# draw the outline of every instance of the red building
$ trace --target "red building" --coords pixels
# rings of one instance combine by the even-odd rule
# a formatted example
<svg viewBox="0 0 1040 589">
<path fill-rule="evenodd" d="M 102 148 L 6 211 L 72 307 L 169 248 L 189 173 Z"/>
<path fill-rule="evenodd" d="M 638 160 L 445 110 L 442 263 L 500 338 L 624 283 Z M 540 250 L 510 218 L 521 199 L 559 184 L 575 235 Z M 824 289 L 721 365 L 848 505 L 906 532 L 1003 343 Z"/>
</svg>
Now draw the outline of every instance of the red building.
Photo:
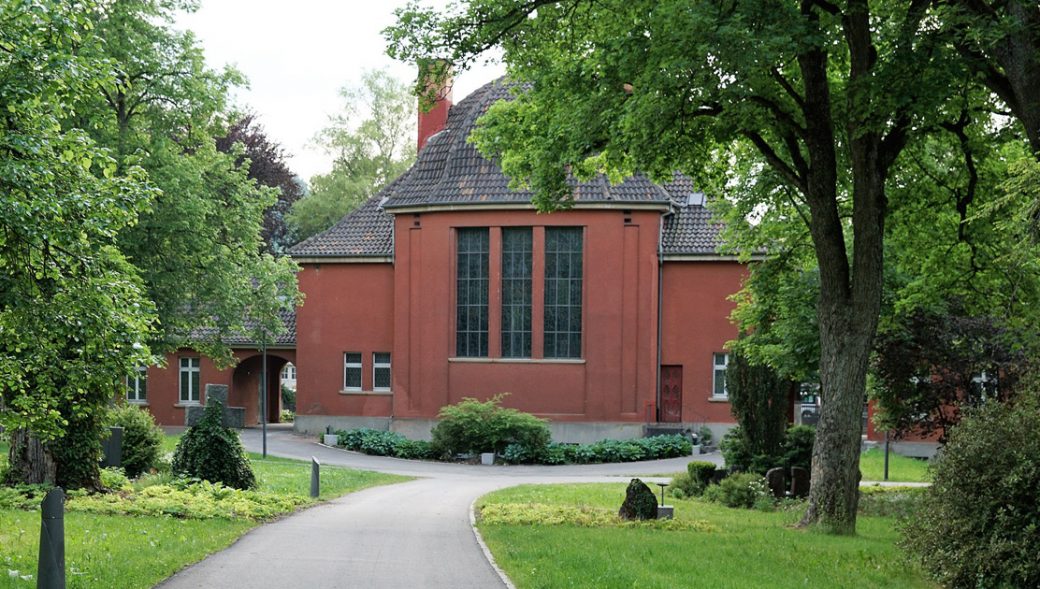
<svg viewBox="0 0 1040 589">
<path fill-rule="evenodd" d="M 420 156 L 409 171 L 330 229 L 297 245 L 290 252 L 302 268 L 298 282 L 307 299 L 295 318 L 294 351 L 287 340 L 273 374 L 288 360 L 297 365 L 297 430 L 309 432 L 360 426 L 387 428 L 415 437 L 426 436 L 440 408 L 468 396 L 483 398 L 506 392 L 505 404 L 550 419 L 556 441 L 642 436 L 646 425 L 661 422 L 726 429 L 733 421 L 725 391 L 726 342 L 737 335 L 728 318 L 734 304 L 727 298 L 739 289 L 747 269 L 735 259 L 717 254 L 718 230 L 689 179 L 679 175 L 660 186 L 639 175 L 613 186 L 603 178 L 574 184 L 574 207 L 548 215 L 535 212 L 528 192 L 511 190 L 499 167 L 479 154 L 466 140 L 480 114 L 508 94 L 505 83 L 494 81 L 452 107 L 448 98 L 420 120 Z M 231 383 L 231 398 L 248 407 L 258 388 L 231 372 L 207 371 L 203 360 L 201 381 Z M 171 360 L 165 388 L 173 384 L 180 358 Z M 164 397 L 160 420 L 175 419 Z M 153 379 L 152 400 L 160 395 Z"/>
</svg>

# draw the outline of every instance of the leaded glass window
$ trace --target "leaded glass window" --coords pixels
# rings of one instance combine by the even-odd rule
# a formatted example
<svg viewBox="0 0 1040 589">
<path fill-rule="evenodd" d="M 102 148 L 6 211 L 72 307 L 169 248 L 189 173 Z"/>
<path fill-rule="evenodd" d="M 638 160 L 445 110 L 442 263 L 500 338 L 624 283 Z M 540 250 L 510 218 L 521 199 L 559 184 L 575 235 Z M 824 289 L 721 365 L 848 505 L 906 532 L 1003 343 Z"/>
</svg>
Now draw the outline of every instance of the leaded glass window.
<svg viewBox="0 0 1040 589">
<path fill-rule="evenodd" d="M 344 390 L 351 391 L 362 391 L 362 353 L 348 352 L 344 354 Z"/>
<path fill-rule="evenodd" d="M 583 230 L 579 227 L 548 227 L 545 232 L 544 334 L 544 357 L 549 358 L 581 358 L 582 321 L 583 241 Z"/>
<path fill-rule="evenodd" d="M 456 353 L 457 357 L 487 357 L 488 353 L 489 232 L 488 228 L 459 228 L 457 232 Z"/>
<path fill-rule="evenodd" d="M 391 353 L 383 353 L 377 352 L 373 354 L 373 391 L 391 391 Z"/>
<path fill-rule="evenodd" d="M 502 228 L 502 356 L 509 358 L 527 358 L 531 356 L 532 248 L 532 230 L 529 226 L 520 228 Z"/>
</svg>

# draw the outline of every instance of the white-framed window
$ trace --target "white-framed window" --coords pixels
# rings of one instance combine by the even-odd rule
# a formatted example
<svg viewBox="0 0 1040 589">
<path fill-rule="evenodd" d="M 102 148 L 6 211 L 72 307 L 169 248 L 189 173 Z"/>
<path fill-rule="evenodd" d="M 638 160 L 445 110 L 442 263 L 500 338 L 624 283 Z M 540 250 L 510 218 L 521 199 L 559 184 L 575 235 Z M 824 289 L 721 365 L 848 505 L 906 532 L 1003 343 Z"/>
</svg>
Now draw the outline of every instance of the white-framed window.
<svg viewBox="0 0 1040 589">
<path fill-rule="evenodd" d="M 288 380 L 295 381 L 296 379 L 296 367 L 292 363 L 288 363 L 283 367 L 281 374 L 281 380 L 284 381 Z"/>
<path fill-rule="evenodd" d="M 362 391 L 362 354 L 359 352 L 346 352 L 344 355 L 344 390 L 351 391 Z"/>
<path fill-rule="evenodd" d="M 134 376 L 126 378 L 127 388 L 126 397 L 129 402 L 138 403 L 143 403 L 147 401 L 147 367 L 142 366 L 136 369 Z"/>
<path fill-rule="evenodd" d="M 375 352 L 373 355 L 373 391 L 391 391 L 391 353 L 387 352 Z"/>
<path fill-rule="evenodd" d="M 198 404 L 200 401 L 200 358 L 196 357 L 183 357 L 179 359 L 180 365 L 179 375 L 180 377 L 180 395 L 179 399 L 182 404 Z"/>
<path fill-rule="evenodd" d="M 728 353 L 713 353 L 713 381 L 712 398 L 719 399 L 728 399 L 728 394 L 726 383 L 726 372 L 728 361 Z"/>
</svg>

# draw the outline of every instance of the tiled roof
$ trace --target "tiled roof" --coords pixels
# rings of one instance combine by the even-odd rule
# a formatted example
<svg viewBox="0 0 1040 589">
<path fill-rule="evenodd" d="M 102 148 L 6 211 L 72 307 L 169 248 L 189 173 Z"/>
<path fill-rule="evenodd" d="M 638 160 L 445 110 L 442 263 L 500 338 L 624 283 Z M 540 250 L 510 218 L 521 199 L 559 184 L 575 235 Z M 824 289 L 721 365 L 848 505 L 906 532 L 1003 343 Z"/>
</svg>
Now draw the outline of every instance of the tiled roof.
<svg viewBox="0 0 1040 589">
<path fill-rule="evenodd" d="M 525 190 L 512 190 L 508 187 L 509 181 L 497 164 L 483 157 L 467 139 L 474 128 L 477 120 L 496 101 L 509 98 L 511 85 L 501 78 L 480 88 L 452 107 L 444 130 L 432 136 L 420 153 L 416 163 L 387 194 L 385 208 L 391 212 L 394 208 L 419 206 L 493 204 L 530 204 L 533 194 Z M 587 182 L 573 182 L 575 203 L 600 203 L 619 202 L 668 204 L 670 195 L 643 175 L 635 175 L 616 185 L 611 185 L 602 175 Z"/>
<path fill-rule="evenodd" d="M 395 181 L 378 194 L 347 215 L 331 228 L 296 245 L 289 250 L 290 255 L 297 257 L 386 257 L 391 255 L 393 222 L 392 216 L 382 211 L 379 204 L 386 192 L 394 187 Z"/>
<path fill-rule="evenodd" d="M 483 157 L 467 140 L 478 119 L 494 101 L 509 98 L 509 85 L 501 79 L 483 86 L 451 108 L 445 129 L 429 138 L 413 167 L 331 228 L 296 245 L 288 251 L 293 257 L 391 257 L 393 245 L 393 209 L 420 206 L 459 206 L 489 204 L 530 204 L 532 192 L 510 190 L 509 181 L 497 164 Z M 664 254 L 715 254 L 719 239 L 719 225 L 711 222 L 710 214 L 703 206 L 687 204 L 695 186 L 688 177 L 676 173 L 672 181 L 658 186 L 640 173 L 612 186 L 602 175 L 588 182 L 573 181 L 575 203 L 639 203 L 671 205 L 673 213 L 665 218 Z"/>
<path fill-rule="evenodd" d="M 721 225 L 712 221 L 712 214 L 704 206 L 696 205 L 687 205 L 676 208 L 672 214 L 665 217 L 662 241 L 663 255 L 715 255 L 721 243 L 720 237 Z"/>
<path fill-rule="evenodd" d="M 279 316 L 285 329 L 284 333 L 274 337 L 273 346 L 296 346 L 296 310 L 280 311 Z M 230 334 L 223 337 L 223 343 L 233 347 L 255 347 L 256 345 L 252 338 L 242 334 Z M 213 341 L 216 336 L 216 331 L 210 327 L 192 330 L 190 337 L 191 341 Z M 247 332 L 252 328 L 252 322 L 247 322 Z"/>
</svg>

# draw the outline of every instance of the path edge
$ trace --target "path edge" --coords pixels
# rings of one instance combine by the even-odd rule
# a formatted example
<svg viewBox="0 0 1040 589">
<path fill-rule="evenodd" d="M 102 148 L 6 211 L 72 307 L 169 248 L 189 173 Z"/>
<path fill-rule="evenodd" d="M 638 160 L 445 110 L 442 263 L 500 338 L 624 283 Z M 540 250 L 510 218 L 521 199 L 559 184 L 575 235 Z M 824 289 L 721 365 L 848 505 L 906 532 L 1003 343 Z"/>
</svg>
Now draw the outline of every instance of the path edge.
<svg viewBox="0 0 1040 589">
<path fill-rule="evenodd" d="M 469 515 L 470 525 L 475 538 L 485 557 L 491 567 L 499 577 L 507 589 L 517 589 L 503 570 L 498 565 L 476 526 L 475 511 L 476 504 L 480 497 L 478 497 L 471 502 L 469 510 Z"/>
</svg>

